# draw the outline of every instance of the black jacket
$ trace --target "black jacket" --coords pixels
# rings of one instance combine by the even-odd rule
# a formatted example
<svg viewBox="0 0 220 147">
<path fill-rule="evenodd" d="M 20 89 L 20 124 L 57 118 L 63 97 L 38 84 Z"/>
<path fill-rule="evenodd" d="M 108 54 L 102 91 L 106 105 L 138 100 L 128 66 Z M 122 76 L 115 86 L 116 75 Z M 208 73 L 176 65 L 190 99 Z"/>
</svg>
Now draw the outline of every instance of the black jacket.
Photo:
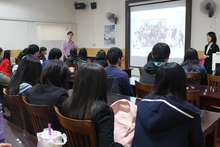
<svg viewBox="0 0 220 147">
<path fill-rule="evenodd" d="M 155 75 L 157 71 L 157 70 L 159 67 L 160 66 L 164 63 L 166 62 L 158 62 L 150 61 L 143 67 L 142 72 L 142 77 L 141 75 L 140 81 L 141 83 L 150 84 L 154 84 Z"/>
<path fill-rule="evenodd" d="M 204 65 L 206 69 L 208 74 L 212 74 L 212 57 L 213 53 L 219 52 L 219 46 L 215 43 L 213 43 L 209 49 L 208 53 L 206 54 L 207 49 L 208 45 L 205 46 L 205 50 L 204 54 L 207 55 L 209 55 L 209 57 L 205 59 L 205 61 Z"/>
</svg>

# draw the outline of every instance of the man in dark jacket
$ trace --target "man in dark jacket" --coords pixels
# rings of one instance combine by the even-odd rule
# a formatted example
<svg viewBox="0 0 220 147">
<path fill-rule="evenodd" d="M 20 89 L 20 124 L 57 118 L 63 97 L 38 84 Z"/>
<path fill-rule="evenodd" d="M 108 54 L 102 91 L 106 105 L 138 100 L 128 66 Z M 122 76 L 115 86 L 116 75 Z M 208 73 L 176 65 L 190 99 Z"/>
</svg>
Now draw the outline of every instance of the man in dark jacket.
<svg viewBox="0 0 220 147">
<path fill-rule="evenodd" d="M 158 43 L 156 44 L 155 44 L 152 50 L 152 54 L 153 60 L 150 61 L 143 67 L 142 74 L 140 81 L 140 82 L 148 84 L 154 84 L 154 80 L 156 72 L 159 67 L 160 66 L 164 63 L 168 61 L 170 53 L 170 47 L 165 43 Z"/>
</svg>

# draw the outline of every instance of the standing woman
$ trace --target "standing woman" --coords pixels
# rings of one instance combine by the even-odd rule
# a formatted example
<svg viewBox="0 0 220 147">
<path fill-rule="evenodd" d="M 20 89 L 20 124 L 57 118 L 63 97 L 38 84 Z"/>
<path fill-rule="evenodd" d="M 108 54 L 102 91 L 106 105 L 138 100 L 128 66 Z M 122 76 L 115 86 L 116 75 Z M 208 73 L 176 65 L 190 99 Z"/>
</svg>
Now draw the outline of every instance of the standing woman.
<svg viewBox="0 0 220 147">
<path fill-rule="evenodd" d="M 5 50 L 4 53 L 3 59 L 0 65 L 0 71 L 2 72 L 7 76 L 9 76 L 9 70 L 10 60 L 11 54 L 11 50 Z"/>
<path fill-rule="evenodd" d="M 219 46 L 216 44 L 217 40 L 216 34 L 213 32 L 208 32 L 207 35 L 207 39 L 208 43 L 205 47 L 205 51 L 203 57 L 205 60 L 205 61 L 204 65 L 208 74 L 212 74 L 212 54 L 218 52 L 219 50 Z"/>
</svg>

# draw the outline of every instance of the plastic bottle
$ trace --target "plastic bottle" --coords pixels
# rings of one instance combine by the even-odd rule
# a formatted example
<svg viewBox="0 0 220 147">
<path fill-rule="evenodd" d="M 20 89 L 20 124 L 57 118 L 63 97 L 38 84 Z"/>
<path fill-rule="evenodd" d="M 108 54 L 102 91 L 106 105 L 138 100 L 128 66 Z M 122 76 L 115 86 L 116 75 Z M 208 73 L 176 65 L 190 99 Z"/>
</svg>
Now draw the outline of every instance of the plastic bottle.
<svg viewBox="0 0 220 147">
<path fill-rule="evenodd" d="M 4 128 L 4 121 L 2 108 L 2 104 L 0 102 L 0 140 L 1 140 L 5 139 Z"/>
</svg>

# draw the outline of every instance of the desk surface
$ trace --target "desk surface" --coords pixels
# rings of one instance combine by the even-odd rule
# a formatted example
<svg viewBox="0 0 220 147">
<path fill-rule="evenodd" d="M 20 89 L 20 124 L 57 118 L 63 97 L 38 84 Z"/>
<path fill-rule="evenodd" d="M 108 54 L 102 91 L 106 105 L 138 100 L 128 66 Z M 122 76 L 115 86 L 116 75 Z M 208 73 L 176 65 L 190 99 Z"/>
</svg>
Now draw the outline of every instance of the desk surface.
<svg viewBox="0 0 220 147">
<path fill-rule="evenodd" d="M 37 138 L 34 136 L 23 130 L 17 126 L 10 122 L 4 119 L 5 136 L 5 140 L 0 141 L 3 142 L 4 142 L 12 144 L 13 147 L 36 147 L 37 145 Z"/>
</svg>

